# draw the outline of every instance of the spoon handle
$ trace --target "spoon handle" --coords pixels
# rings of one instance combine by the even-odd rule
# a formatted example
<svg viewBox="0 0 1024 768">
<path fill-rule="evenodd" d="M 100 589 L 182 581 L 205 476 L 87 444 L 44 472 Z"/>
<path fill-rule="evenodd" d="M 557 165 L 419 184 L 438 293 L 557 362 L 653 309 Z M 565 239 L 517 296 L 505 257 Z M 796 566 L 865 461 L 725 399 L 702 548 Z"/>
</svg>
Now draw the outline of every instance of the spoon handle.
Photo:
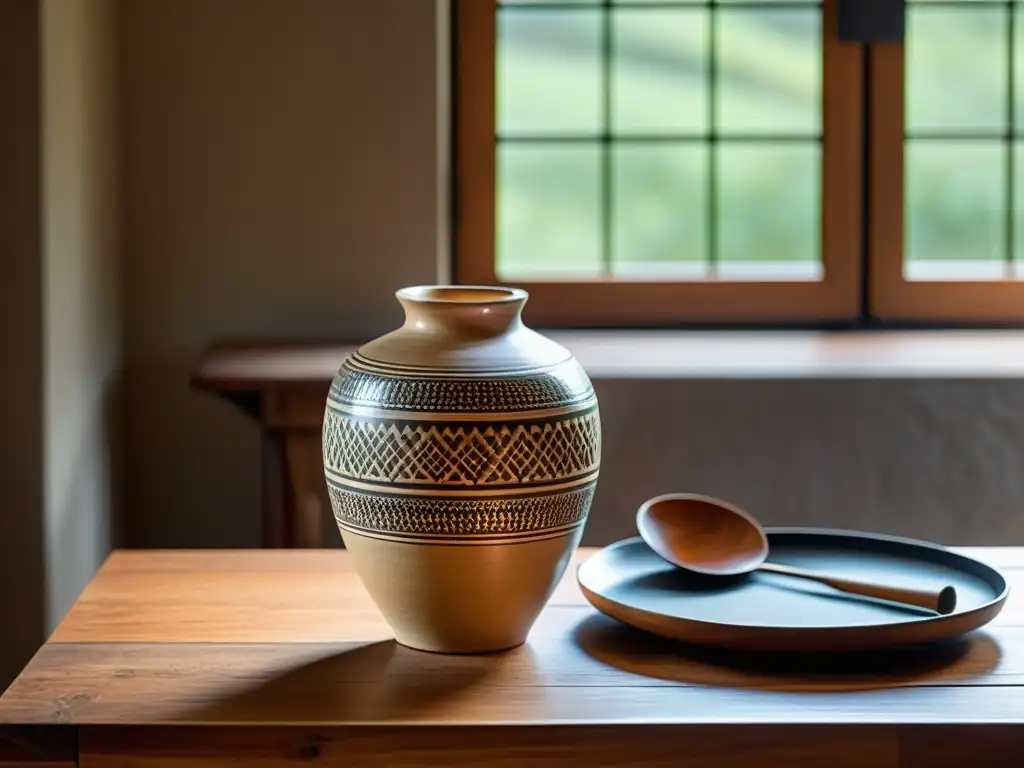
<svg viewBox="0 0 1024 768">
<path fill-rule="evenodd" d="M 921 607 L 943 615 L 952 613 L 958 603 L 955 587 L 945 586 L 937 590 L 904 588 L 838 577 L 779 564 L 765 562 L 760 565 L 758 570 L 811 580 L 825 584 L 844 592 L 872 597 L 893 602 Z"/>
</svg>

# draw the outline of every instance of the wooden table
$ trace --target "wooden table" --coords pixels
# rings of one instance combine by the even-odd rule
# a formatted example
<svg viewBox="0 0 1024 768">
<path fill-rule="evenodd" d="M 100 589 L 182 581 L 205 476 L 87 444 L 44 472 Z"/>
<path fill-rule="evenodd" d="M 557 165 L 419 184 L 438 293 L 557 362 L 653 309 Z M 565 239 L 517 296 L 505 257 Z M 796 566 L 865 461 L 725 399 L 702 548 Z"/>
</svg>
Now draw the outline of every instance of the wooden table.
<svg viewBox="0 0 1024 768">
<path fill-rule="evenodd" d="M 1024 548 L 966 550 L 1006 570 L 1014 589 L 1005 611 L 988 629 L 946 650 L 858 662 L 758 661 L 687 651 L 621 627 L 595 613 L 584 601 L 569 572 L 523 647 L 500 655 L 455 657 L 420 653 L 397 645 L 355 576 L 344 551 L 123 551 L 112 556 L 47 643 L 0 700 L 0 765 L 146 768 L 256 765 L 266 768 L 307 763 L 343 766 L 429 765 L 562 766 L 571 764 L 697 766 L 869 767 L 1016 766 L 1024 762 L 1024 598 Z"/>
<path fill-rule="evenodd" d="M 330 384 L 341 364 L 357 345 L 342 343 L 229 342 L 212 346 L 203 356 L 192 376 L 193 387 L 219 395 L 259 423 L 262 442 L 262 545 L 267 548 L 318 548 L 341 539 L 331 533 L 334 523 L 327 498 L 321 455 L 321 431 L 323 415 Z"/>
</svg>

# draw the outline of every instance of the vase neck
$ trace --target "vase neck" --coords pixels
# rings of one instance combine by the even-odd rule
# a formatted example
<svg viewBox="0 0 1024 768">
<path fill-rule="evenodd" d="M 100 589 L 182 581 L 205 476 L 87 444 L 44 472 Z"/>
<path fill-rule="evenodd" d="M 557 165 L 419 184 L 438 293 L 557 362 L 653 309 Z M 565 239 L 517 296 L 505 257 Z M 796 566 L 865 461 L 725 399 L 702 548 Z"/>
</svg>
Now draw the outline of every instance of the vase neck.
<svg viewBox="0 0 1024 768">
<path fill-rule="evenodd" d="M 460 286 L 420 286 L 398 290 L 396 295 L 405 312 L 405 322 L 403 328 L 409 331 L 436 334 L 454 334 L 470 339 L 480 339 L 503 335 L 522 325 L 521 313 L 527 298 L 526 292 L 520 289 L 492 287 Z"/>
</svg>

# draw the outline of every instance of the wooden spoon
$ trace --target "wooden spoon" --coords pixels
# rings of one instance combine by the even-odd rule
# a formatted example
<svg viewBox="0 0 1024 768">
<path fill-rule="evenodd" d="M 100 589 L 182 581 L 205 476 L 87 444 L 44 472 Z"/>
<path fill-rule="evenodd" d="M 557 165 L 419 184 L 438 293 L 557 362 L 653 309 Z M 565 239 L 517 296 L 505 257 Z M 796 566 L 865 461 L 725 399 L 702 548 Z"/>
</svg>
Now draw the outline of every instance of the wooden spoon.
<svg viewBox="0 0 1024 768">
<path fill-rule="evenodd" d="M 769 542 L 761 525 L 747 512 L 715 498 L 693 494 L 667 494 L 650 499 L 641 506 L 637 514 L 637 528 L 644 541 L 661 557 L 678 567 L 698 573 L 712 575 L 737 575 L 758 570 L 821 582 L 841 591 L 924 608 L 940 614 L 951 614 L 958 603 L 955 587 L 948 585 L 936 590 L 904 588 L 838 577 L 765 561 L 769 552 Z"/>
</svg>

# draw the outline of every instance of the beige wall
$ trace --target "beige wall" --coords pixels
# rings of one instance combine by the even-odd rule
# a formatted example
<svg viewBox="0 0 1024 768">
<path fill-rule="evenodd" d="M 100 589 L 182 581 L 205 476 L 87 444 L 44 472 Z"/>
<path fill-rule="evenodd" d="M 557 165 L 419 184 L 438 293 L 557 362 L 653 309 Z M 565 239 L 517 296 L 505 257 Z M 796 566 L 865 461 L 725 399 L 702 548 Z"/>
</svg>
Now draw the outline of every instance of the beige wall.
<svg viewBox="0 0 1024 768">
<path fill-rule="evenodd" d="M 129 398 L 127 490 L 131 544 L 146 546 L 249 546 L 258 543 L 259 447 L 256 427 L 229 406 L 188 389 L 188 372 L 205 343 L 233 336 L 369 337 L 391 327 L 400 317 L 390 294 L 396 287 L 434 279 L 443 185 L 436 148 L 445 144 L 437 105 L 438 29 L 432 0 L 221 0 L 133 0 L 123 3 L 125 215 L 124 317 Z M 808 382 L 599 382 L 605 428 L 604 471 L 586 541 L 597 544 L 632 533 L 632 511 L 645 496 L 675 489 L 705 490 L 743 503 L 769 522 L 853 526 L 961 542 L 1024 542 L 1024 387 L 1017 383 Z"/>
<path fill-rule="evenodd" d="M 43 63 L 43 212 L 45 515 L 44 535 L 47 576 L 47 625 L 55 626 L 109 552 L 113 534 L 112 510 L 114 497 L 113 460 L 117 412 L 114 395 L 119 365 L 119 328 L 116 111 L 115 0 L 45 0 L 42 4 Z"/>
<path fill-rule="evenodd" d="M 126 525 L 133 545 L 252 545 L 258 543 L 259 444 L 255 427 L 230 407 L 188 390 L 189 371 L 205 343 L 228 336 L 360 336 L 382 332 L 399 317 L 390 297 L 394 286 L 434 280 L 438 237 L 435 15 L 432 1 L 244 0 L 131 0 L 122 4 L 124 127 L 124 329 L 127 383 Z"/>
</svg>

